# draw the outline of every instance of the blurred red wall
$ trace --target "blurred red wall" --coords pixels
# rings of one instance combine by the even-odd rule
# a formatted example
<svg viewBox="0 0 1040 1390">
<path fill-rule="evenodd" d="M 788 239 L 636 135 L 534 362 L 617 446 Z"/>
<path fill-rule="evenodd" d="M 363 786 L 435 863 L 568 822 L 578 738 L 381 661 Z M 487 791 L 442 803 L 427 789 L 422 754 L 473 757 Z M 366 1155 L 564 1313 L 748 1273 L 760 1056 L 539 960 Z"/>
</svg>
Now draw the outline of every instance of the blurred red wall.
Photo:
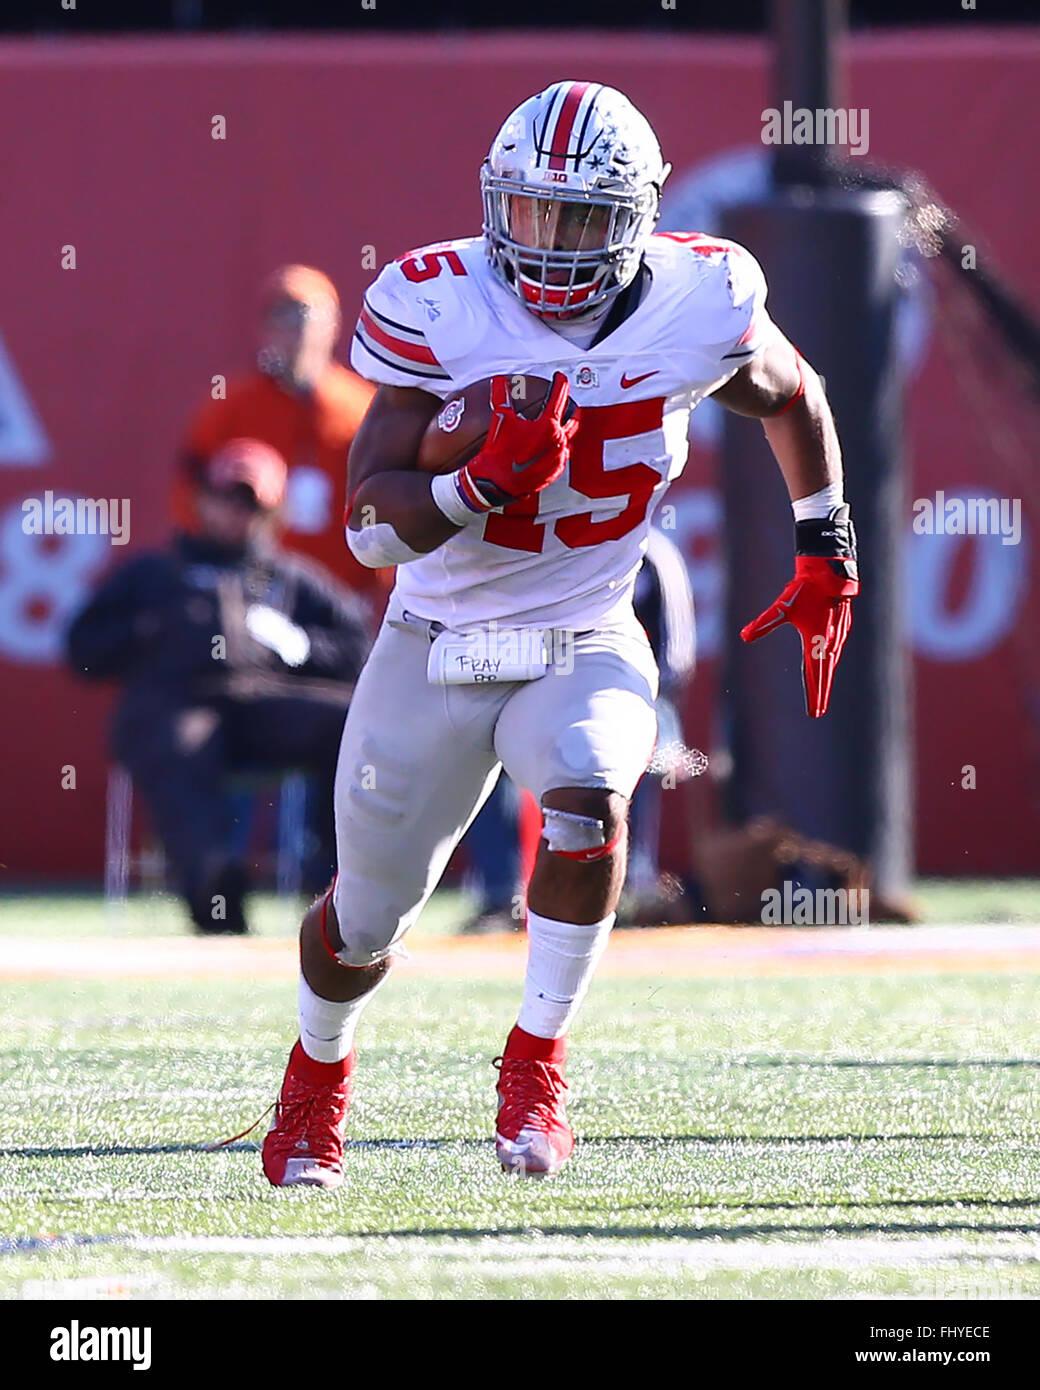
<svg viewBox="0 0 1040 1390">
<path fill-rule="evenodd" d="M 560 76 L 589 76 L 624 89 L 649 116 L 677 173 L 726 149 L 758 147 L 769 72 L 760 42 L 665 37 L 507 34 L 492 37 L 171 39 L 62 42 L 35 40 L 0 43 L 0 128 L 5 130 L 0 225 L 4 275 L 0 301 L 0 668 L 5 750 L 0 796 L 1 856 L 7 881 L 98 874 L 102 859 L 106 714 L 112 695 L 77 683 L 56 664 L 60 624 L 105 566 L 164 538 L 167 493 L 177 441 L 214 375 L 234 373 L 249 361 L 257 283 L 280 261 L 303 260 L 324 267 L 339 285 L 348 319 L 376 265 L 426 241 L 474 233 L 480 226 L 477 169 L 492 134 L 511 105 Z M 947 36 L 919 33 L 857 39 L 851 46 L 851 102 L 870 108 L 870 157 L 920 169 L 984 236 L 996 259 L 1040 310 L 1040 197 L 1035 178 L 1035 94 L 1040 84 L 1040 40 L 1034 30 Z M 1040 683 L 1036 665 L 1037 579 L 1034 552 L 1023 550 L 1007 587 L 1013 627 L 965 653 L 917 650 L 919 865 L 927 872 L 1024 872 L 1040 870 Z M 1022 496 L 1027 520 L 1033 504 L 1023 476 L 1004 463 L 966 408 L 963 388 L 934 332 L 909 407 L 914 497 L 954 491 Z M 21 531 L 21 500 L 45 491 L 131 499 L 132 542 L 121 550 L 95 538 L 35 540 Z M 938 631 L 970 599 L 978 556 L 967 546 L 938 592 Z M 681 487 L 710 490 L 710 462 L 698 455 Z M 961 767 L 977 767 L 976 790 L 961 787 Z M 76 790 L 61 789 L 62 768 L 76 767 Z M 706 728 L 706 701 L 698 697 L 692 723 Z M 210 138 L 217 115 L 226 119 L 226 140 Z M 66 246 L 75 247 L 76 269 L 60 267 Z M 710 647 L 700 690 L 711 691 Z"/>
</svg>

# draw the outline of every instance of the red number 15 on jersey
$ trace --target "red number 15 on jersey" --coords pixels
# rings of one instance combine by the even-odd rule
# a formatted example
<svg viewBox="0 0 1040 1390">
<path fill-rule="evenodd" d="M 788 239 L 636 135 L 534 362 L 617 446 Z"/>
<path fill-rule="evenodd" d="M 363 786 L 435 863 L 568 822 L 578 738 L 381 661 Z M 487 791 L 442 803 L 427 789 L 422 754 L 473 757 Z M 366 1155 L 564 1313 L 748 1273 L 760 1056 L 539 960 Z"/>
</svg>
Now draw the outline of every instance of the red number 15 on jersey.
<svg viewBox="0 0 1040 1390">
<path fill-rule="evenodd" d="M 664 397 L 598 407 L 582 407 L 580 426 L 571 443 L 568 482 L 572 489 L 591 499 L 618 498 L 619 514 L 596 520 L 593 511 L 575 513 L 558 519 L 554 524 L 555 535 L 569 548 L 580 548 L 623 537 L 644 520 L 652 494 L 661 481 L 661 473 L 650 465 L 639 462 L 608 470 L 605 466 L 604 445 L 608 440 L 624 439 L 661 429 L 663 418 Z M 499 513 L 488 514 L 482 539 L 492 544 L 539 554 L 543 548 L 547 523 L 537 521 L 540 493 L 511 504 Z"/>
</svg>

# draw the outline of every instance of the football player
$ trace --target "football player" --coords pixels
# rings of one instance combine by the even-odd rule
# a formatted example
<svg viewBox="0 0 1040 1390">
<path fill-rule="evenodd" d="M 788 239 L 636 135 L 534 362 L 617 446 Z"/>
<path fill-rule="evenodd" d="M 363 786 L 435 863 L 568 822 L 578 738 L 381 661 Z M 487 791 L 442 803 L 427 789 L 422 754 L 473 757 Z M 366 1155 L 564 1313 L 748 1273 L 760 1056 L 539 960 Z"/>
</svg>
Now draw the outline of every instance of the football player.
<svg viewBox="0 0 1040 1390">
<path fill-rule="evenodd" d="M 763 272 L 743 247 L 699 232 L 655 234 L 661 188 L 668 172 L 651 126 L 623 94 L 594 82 L 560 81 L 522 103 L 502 126 L 481 169 L 483 236 L 429 245 L 385 266 L 365 296 L 350 360 L 380 388 L 350 451 L 348 544 L 364 565 L 398 565 L 396 587 L 346 720 L 335 786 L 339 875 L 302 924 L 299 1028 L 262 1158 L 271 1184 L 335 1187 L 343 1178 L 343 1132 L 355 1067 L 355 1027 L 503 766 L 539 800 L 545 824 L 528 897 L 529 955 L 519 1014 L 499 1059 L 496 1153 L 503 1167 L 533 1175 L 557 1172 L 574 1147 L 565 1109 L 567 1035 L 608 939 L 625 873 L 627 803 L 654 750 L 657 671 L 630 600 L 652 513 L 686 460 L 688 413 L 709 394 L 738 413 L 760 418 L 792 499 L 795 519 L 795 575 L 774 604 L 743 631 L 750 641 L 789 621 L 802 636 L 808 714 L 823 714 L 858 588 L 853 531 L 844 501 L 839 445 L 820 379 L 768 317 Z M 434 477 L 414 466 L 427 425 L 458 388 L 491 377 L 494 414 L 487 440 L 469 464 Z M 511 384 L 527 373 L 554 381 L 540 414 L 528 419 L 514 410 Z M 565 420 L 568 396 L 581 408 Z"/>
</svg>

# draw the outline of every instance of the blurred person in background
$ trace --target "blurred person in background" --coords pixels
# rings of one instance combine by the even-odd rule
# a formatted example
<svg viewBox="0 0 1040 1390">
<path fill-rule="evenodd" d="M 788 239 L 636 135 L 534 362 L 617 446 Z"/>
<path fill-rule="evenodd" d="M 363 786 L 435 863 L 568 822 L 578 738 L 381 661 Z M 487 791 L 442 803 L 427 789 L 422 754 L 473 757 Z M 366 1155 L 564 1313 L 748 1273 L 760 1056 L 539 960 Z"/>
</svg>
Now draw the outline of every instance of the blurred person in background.
<svg viewBox="0 0 1040 1390">
<path fill-rule="evenodd" d="M 276 518 L 285 496 L 287 470 L 283 457 L 260 441 L 239 438 L 219 449 L 202 467 L 193 491 L 194 530 L 175 535 L 167 548 L 134 556 L 109 575 L 71 625 L 67 640 L 68 660 L 78 675 L 118 680 L 123 688 L 113 725 L 113 750 L 144 798 L 193 921 L 201 933 L 240 933 L 247 930 L 243 902 L 247 882 L 226 787 L 231 771 L 305 770 L 315 778 L 315 829 L 319 843 L 303 887 L 317 891 L 326 886 L 334 865 L 332 786 L 342 726 L 356 676 L 367 654 L 366 605 L 314 562 L 287 554 L 274 541 Z M 223 914 L 214 915 L 213 901 L 219 895 Z"/>
<path fill-rule="evenodd" d="M 522 929 L 524 887 L 522 876 L 518 818 L 521 792 L 504 771 L 462 841 L 470 857 L 464 882 L 477 898 L 477 910 L 459 927 L 463 934 L 483 934 Z"/>
<path fill-rule="evenodd" d="M 372 385 L 332 358 L 341 327 L 339 299 L 333 282 L 320 270 L 296 263 L 279 269 L 265 282 L 261 293 L 259 333 L 255 368 L 227 382 L 225 399 L 207 399 L 193 418 L 184 443 L 174 498 L 174 520 L 183 530 L 193 528 L 191 496 L 207 460 L 232 438 L 254 438 L 276 450 L 288 464 L 287 496 L 280 520 L 283 546 L 318 561 L 381 608 L 392 581 L 393 570 L 368 570 L 353 558 L 343 541 L 346 465 L 349 448 L 375 391 Z"/>
<path fill-rule="evenodd" d="M 679 896 L 679 884 L 672 876 L 661 874 L 659 859 L 664 792 L 662 779 L 671 772 L 673 785 L 691 776 L 691 760 L 700 756 L 685 746 L 680 712 L 685 688 L 694 676 L 696 649 L 694 598 L 686 561 L 678 546 L 656 525 L 649 528 L 646 552 L 634 586 L 633 605 L 637 617 L 647 635 L 660 671 L 660 691 L 655 705 L 658 728 L 655 756 L 632 796 L 629 819 L 630 852 L 625 888 L 618 911 L 618 923 L 623 926 L 646 926 L 669 920 L 674 900 Z"/>
</svg>

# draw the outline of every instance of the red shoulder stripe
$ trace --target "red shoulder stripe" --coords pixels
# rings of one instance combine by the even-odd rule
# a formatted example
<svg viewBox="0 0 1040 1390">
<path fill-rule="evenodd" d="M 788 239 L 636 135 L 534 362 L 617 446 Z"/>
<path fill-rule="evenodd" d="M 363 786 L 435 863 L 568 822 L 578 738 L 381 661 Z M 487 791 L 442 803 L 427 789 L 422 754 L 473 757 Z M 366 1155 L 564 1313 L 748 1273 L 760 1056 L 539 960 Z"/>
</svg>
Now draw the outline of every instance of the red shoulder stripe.
<svg viewBox="0 0 1040 1390">
<path fill-rule="evenodd" d="M 440 366 L 439 362 L 429 347 L 417 344 L 389 333 L 378 324 L 364 305 L 361 311 L 361 320 L 365 333 L 382 346 L 409 360 L 427 365 Z"/>
</svg>

